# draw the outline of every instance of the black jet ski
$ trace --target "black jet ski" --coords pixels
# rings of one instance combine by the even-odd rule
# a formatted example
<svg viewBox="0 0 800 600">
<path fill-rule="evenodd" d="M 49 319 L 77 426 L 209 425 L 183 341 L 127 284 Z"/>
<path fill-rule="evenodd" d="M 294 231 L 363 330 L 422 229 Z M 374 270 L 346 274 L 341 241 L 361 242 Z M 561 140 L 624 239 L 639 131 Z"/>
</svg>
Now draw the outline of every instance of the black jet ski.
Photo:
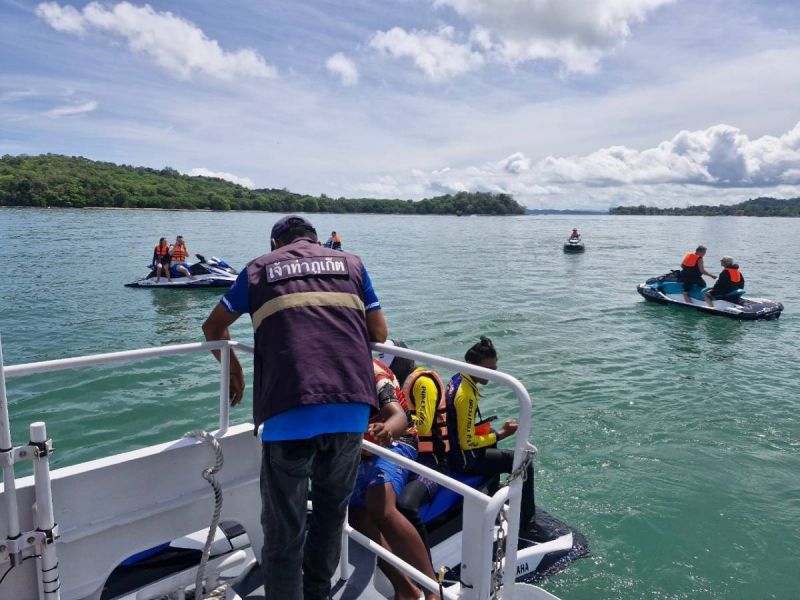
<svg viewBox="0 0 800 600">
<path fill-rule="evenodd" d="M 537 505 L 535 512 L 535 528 L 531 530 L 520 530 L 517 551 L 517 582 L 535 583 L 563 569 L 572 561 L 587 556 L 590 552 L 587 540 L 582 534 L 543 510 Z M 431 502 L 420 507 L 419 515 L 426 528 L 432 552 L 445 560 L 451 574 L 458 575 L 460 546 L 456 546 L 451 557 L 447 557 L 447 552 L 440 553 L 439 549 L 448 547 L 454 536 L 460 533 L 462 517 L 463 498 L 457 493 L 441 486 Z M 490 483 L 485 477 L 450 473 L 451 477 L 486 493 Z"/>
<path fill-rule="evenodd" d="M 683 296 L 683 284 L 680 271 L 674 270 L 667 274 L 652 278 L 637 286 L 637 291 L 647 300 L 665 304 L 689 308 L 710 314 L 719 315 L 739 320 L 771 320 L 779 318 L 784 307 L 782 303 L 770 299 L 745 297 L 743 289 L 735 290 L 728 296 L 722 299 L 714 299 L 714 307 L 708 306 L 704 299 L 703 292 L 709 289 L 694 285 L 689 291 L 690 303 L 686 302 Z"/>
<path fill-rule="evenodd" d="M 216 257 L 211 257 L 207 260 L 203 255 L 195 254 L 199 261 L 189 266 L 189 271 L 194 278 L 192 279 L 182 275 L 176 278 L 173 274 L 170 282 L 163 274 L 157 283 L 155 269 L 150 265 L 151 271 L 145 278 L 126 284 L 126 287 L 171 288 L 196 288 L 219 287 L 230 287 L 236 280 L 238 272 L 225 261 Z"/>
<path fill-rule="evenodd" d="M 563 250 L 566 253 L 577 253 L 584 252 L 585 248 L 581 238 L 570 238 L 564 243 Z"/>
</svg>

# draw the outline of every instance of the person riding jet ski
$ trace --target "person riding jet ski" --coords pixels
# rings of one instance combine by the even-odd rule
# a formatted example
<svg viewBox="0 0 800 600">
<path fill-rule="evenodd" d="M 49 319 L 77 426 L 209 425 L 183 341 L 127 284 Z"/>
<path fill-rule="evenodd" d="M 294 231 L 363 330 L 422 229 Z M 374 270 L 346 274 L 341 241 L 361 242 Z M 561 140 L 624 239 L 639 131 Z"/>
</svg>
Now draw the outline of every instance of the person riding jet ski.
<svg viewBox="0 0 800 600">
<path fill-rule="evenodd" d="M 708 306 L 714 307 L 713 298 L 722 299 L 729 297 L 734 290 L 740 290 L 744 288 L 744 278 L 740 272 L 739 267 L 730 256 L 723 256 L 720 261 L 723 268 L 712 289 L 703 292 L 704 297 Z"/>
<path fill-rule="evenodd" d="M 690 304 L 692 303 L 689 292 L 693 285 L 697 285 L 702 288 L 706 287 L 705 282 L 701 276 L 704 274 L 716 280 L 716 276 L 704 269 L 703 259 L 708 249 L 704 246 L 700 245 L 696 249 L 694 253 L 687 253 L 684 258 L 681 264 L 681 278 L 683 282 L 683 296 L 686 303 Z"/>
</svg>

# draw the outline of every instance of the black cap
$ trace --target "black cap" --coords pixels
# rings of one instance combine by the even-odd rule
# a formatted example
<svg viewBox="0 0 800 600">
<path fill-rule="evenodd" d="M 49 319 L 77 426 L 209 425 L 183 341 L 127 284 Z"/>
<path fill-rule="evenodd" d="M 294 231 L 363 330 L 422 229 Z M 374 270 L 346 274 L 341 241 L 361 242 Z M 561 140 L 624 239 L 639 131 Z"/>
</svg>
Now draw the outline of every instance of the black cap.
<svg viewBox="0 0 800 600">
<path fill-rule="evenodd" d="M 277 240 L 286 232 L 290 229 L 295 228 L 304 228 L 316 234 L 316 230 L 310 222 L 304 218 L 296 215 L 288 215 L 278 220 L 273 226 L 271 233 L 271 238 Z"/>
</svg>

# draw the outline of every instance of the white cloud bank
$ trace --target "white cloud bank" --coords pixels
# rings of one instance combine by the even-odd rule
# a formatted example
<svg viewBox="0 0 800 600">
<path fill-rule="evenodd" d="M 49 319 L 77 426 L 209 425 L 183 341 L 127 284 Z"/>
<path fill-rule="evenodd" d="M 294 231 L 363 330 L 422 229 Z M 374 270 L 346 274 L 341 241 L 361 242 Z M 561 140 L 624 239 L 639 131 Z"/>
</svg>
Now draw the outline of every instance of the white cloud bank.
<svg viewBox="0 0 800 600">
<path fill-rule="evenodd" d="M 437 33 L 412 31 L 408 32 L 398 26 L 386 32 L 378 32 L 368 41 L 371 47 L 395 58 L 410 58 L 416 67 L 420 70 L 432 81 L 441 81 L 473 70 L 483 65 L 484 59 L 480 53 L 473 51 L 468 43 L 458 43 L 454 27 L 441 27 Z"/>
<path fill-rule="evenodd" d="M 353 86 L 357 84 L 359 79 L 359 75 L 356 63 L 341 53 L 336 53 L 328 58 L 325 64 L 328 71 L 339 78 L 343 86 Z"/>
<path fill-rule="evenodd" d="M 396 27 L 388 31 L 379 31 L 370 40 L 370 46 L 396 58 L 411 58 L 415 66 L 433 81 L 442 81 L 478 68 L 486 62 L 495 62 L 512 66 L 529 61 L 548 60 L 558 61 L 566 72 L 590 74 L 596 72 L 602 58 L 624 43 L 630 37 L 632 26 L 645 20 L 651 12 L 676 0 L 508 0 L 500 3 L 495 0 L 433 0 L 435 6 L 451 9 L 472 28 L 468 34 L 456 32 L 453 27 L 442 27 L 436 32 L 406 30 Z"/>
<path fill-rule="evenodd" d="M 188 79 L 195 73 L 200 73 L 223 80 L 230 80 L 241 77 L 250 78 L 271 78 L 276 76 L 275 68 L 266 63 L 261 55 L 250 49 L 226 51 L 221 48 L 216 40 L 209 39 L 202 30 L 193 24 L 169 12 L 156 12 L 150 5 L 136 6 L 127 2 L 121 2 L 109 8 L 95 2 L 88 3 L 81 11 L 69 5 L 61 6 L 55 2 L 47 2 L 37 5 L 36 14 L 57 31 L 76 34 L 83 34 L 91 30 L 103 33 L 114 38 L 124 38 L 131 50 L 146 55 L 160 67 L 180 79 Z"/>
<path fill-rule="evenodd" d="M 217 172 L 204 168 L 193 168 L 188 175 L 194 176 L 198 176 L 221 179 L 227 181 L 249 188 L 254 188 L 255 186 L 254 182 L 250 179 L 246 177 L 240 177 L 234 174 L 222 171 Z"/>
<path fill-rule="evenodd" d="M 462 191 L 482 191 L 511 193 L 528 205 L 553 205 L 569 201 L 571 206 L 605 208 L 611 205 L 631 202 L 648 204 L 679 205 L 697 198 L 707 197 L 736 202 L 742 199 L 731 192 L 737 191 L 750 195 L 772 192 L 776 195 L 800 195 L 800 123 L 780 137 L 765 136 L 752 140 L 737 128 L 722 124 L 699 131 L 683 131 L 653 148 L 639 151 L 622 146 L 605 148 L 585 156 L 563 157 L 550 156 L 535 162 L 520 151 L 498 161 L 478 166 L 441 169 L 429 172 L 416 170 L 407 176 L 387 176 L 361 186 L 362 191 L 384 197 L 418 197 Z"/>
<path fill-rule="evenodd" d="M 74 116 L 94 111 L 98 107 L 98 103 L 96 101 L 92 100 L 79 105 L 67 105 L 54 108 L 44 113 L 51 118 L 57 118 Z"/>
</svg>

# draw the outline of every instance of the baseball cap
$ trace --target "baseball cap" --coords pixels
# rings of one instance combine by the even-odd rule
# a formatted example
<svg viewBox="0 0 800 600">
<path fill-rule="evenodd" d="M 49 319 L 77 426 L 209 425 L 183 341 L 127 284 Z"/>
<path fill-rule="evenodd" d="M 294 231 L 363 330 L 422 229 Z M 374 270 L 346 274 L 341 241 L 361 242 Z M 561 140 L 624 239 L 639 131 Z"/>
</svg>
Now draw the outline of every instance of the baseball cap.
<svg viewBox="0 0 800 600">
<path fill-rule="evenodd" d="M 310 222 L 304 218 L 296 215 L 288 215 L 278 220 L 273 226 L 271 233 L 271 238 L 277 240 L 290 229 L 295 228 L 305 228 L 316 234 L 316 230 Z"/>
</svg>

